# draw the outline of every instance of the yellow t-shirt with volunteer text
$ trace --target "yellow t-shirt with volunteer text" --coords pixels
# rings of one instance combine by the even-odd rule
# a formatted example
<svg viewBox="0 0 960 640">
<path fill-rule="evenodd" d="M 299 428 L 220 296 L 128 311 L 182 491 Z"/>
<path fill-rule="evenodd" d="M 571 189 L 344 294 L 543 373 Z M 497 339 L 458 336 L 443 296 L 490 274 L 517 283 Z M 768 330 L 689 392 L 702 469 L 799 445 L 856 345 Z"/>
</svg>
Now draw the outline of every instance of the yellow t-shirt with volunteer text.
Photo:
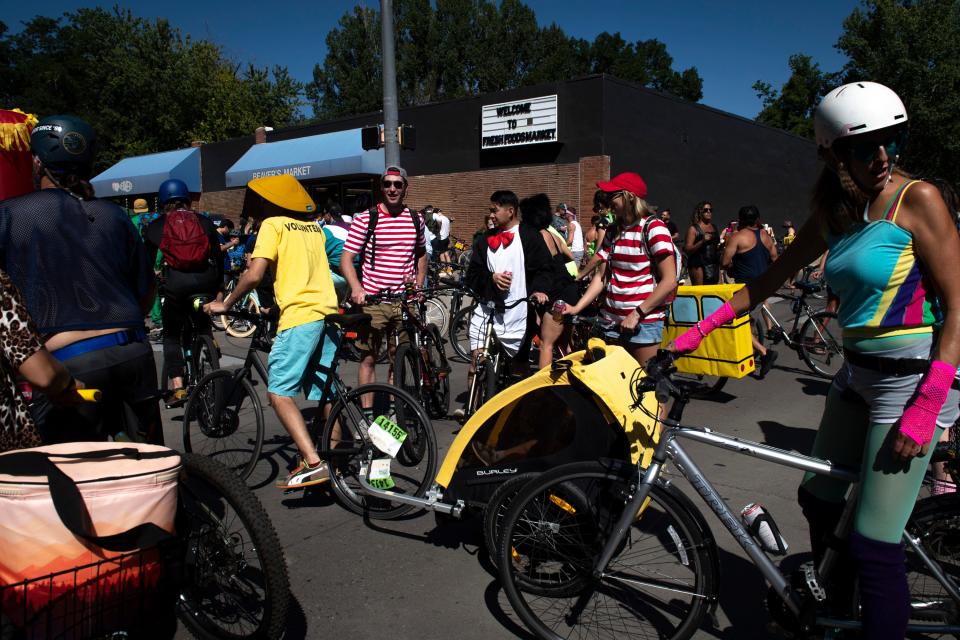
<svg viewBox="0 0 960 640">
<path fill-rule="evenodd" d="M 266 218 L 261 224 L 252 258 L 266 258 L 275 263 L 274 293 L 280 310 L 279 331 L 322 319 L 337 311 L 337 299 L 325 250 L 325 235 L 321 227 L 312 221 L 283 216 Z"/>
</svg>

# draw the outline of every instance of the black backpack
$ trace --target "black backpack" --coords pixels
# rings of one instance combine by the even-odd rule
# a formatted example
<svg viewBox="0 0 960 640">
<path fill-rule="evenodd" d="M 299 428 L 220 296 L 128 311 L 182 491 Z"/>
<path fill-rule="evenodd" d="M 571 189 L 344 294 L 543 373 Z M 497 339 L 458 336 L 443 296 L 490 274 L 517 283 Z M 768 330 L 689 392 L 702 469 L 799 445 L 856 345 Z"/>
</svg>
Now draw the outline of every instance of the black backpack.
<svg viewBox="0 0 960 640">
<path fill-rule="evenodd" d="M 370 247 L 371 262 L 371 266 L 375 268 L 375 254 L 376 244 L 374 232 L 379 220 L 379 206 L 374 206 L 366 211 L 369 216 L 368 225 L 365 237 L 358 254 L 359 264 L 363 265 L 366 251 L 368 246 Z M 420 219 L 419 212 L 414 209 L 409 209 L 416 236 L 419 241 L 420 236 Z"/>
</svg>

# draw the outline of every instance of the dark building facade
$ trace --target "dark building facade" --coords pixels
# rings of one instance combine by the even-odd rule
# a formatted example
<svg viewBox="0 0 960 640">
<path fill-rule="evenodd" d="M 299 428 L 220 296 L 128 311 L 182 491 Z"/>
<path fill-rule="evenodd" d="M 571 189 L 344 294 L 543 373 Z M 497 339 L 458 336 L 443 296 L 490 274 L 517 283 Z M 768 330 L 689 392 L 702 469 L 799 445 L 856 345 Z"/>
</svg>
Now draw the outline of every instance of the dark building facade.
<svg viewBox="0 0 960 640">
<path fill-rule="evenodd" d="M 416 149 L 401 151 L 401 163 L 411 176 L 407 202 L 418 207 L 429 204 L 443 208 L 454 221 L 454 234 L 469 237 L 482 221 L 490 193 L 498 189 L 512 189 L 522 197 L 543 191 L 555 202 L 577 207 L 583 221 L 589 220 L 595 182 L 624 171 L 636 171 L 647 180 L 650 204 L 671 208 L 675 221 L 683 229 L 696 202 L 707 199 L 714 204 L 716 225 L 725 225 L 745 203 L 758 206 L 765 221 L 777 227 L 786 218 L 798 223 L 806 217 L 809 195 L 819 167 L 814 142 L 703 105 L 692 103 L 609 76 L 600 75 L 402 109 L 399 122 L 416 128 Z M 282 155 L 285 142 L 381 124 L 380 112 L 272 131 L 258 130 L 255 135 L 201 146 L 202 184 L 200 208 L 235 217 L 242 215 L 245 187 L 230 187 L 227 175 L 257 143 L 268 144 Z M 296 167 L 273 169 L 295 173 L 322 207 L 326 202 L 339 202 L 349 213 L 353 199 L 360 192 L 379 193 L 377 171 L 329 175 L 319 163 L 304 172 Z M 318 152 L 325 144 L 325 137 L 316 137 Z M 383 153 L 362 151 L 358 144 L 353 154 Z"/>
</svg>

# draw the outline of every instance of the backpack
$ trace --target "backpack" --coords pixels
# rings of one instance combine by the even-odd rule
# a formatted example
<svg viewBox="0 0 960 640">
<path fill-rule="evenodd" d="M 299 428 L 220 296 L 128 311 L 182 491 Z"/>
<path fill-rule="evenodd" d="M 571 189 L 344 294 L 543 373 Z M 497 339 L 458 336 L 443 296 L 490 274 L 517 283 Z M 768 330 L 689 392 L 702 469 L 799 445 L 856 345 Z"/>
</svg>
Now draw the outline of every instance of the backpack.
<svg viewBox="0 0 960 640">
<path fill-rule="evenodd" d="M 673 252 L 676 270 L 676 281 L 677 283 L 672 291 L 662 303 L 665 306 L 671 304 L 676 297 L 683 265 L 683 260 L 682 255 L 675 243 L 673 243 L 671 237 L 671 244 Z M 643 227 L 642 234 L 642 242 L 645 253 L 652 266 L 654 265 L 650 249 L 649 238 L 649 227 L 654 219 L 651 215 L 647 220 Z M 654 272 L 654 279 L 656 283 L 659 279 Z M 657 269 L 651 269 L 652 273 Z"/>
<path fill-rule="evenodd" d="M 159 247 L 168 265 L 172 268 L 179 271 L 199 271 L 205 269 L 210 250 L 210 242 L 200 222 L 199 217 L 194 211 L 179 209 L 167 214 Z"/>
<path fill-rule="evenodd" d="M 379 220 L 379 207 L 375 206 L 367 210 L 369 217 L 368 224 L 365 237 L 358 254 L 359 264 L 363 266 L 366 249 L 370 245 L 371 267 L 375 267 L 375 252 L 376 244 L 374 232 Z M 419 213 L 413 209 L 409 209 L 417 240 L 420 236 L 420 220 Z M 372 244 L 369 243 L 373 240 Z"/>
</svg>

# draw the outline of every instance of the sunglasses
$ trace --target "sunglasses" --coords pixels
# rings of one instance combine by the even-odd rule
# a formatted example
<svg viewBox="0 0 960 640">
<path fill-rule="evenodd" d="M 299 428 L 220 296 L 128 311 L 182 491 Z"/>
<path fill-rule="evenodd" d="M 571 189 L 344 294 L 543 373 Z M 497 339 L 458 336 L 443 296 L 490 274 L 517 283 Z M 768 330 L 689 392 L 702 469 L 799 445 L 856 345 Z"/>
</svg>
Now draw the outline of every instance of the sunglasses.
<svg viewBox="0 0 960 640">
<path fill-rule="evenodd" d="M 883 147 L 887 157 L 892 159 L 899 155 L 906 141 L 906 131 L 901 131 L 892 133 L 882 140 L 860 140 L 862 141 L 851 140 L 848 144 L 848 148 L 853 158 L 865 164 L 870 164 L 877 158 L 880 147 Z"/>
<path fill-rule="evenodd" d="M 711 212 L 713 211 L 712 207 L 705 207 L 701 209 L 701 212 Z"/>
<path fill-rule="evenodd" d="M 394 188 L 401 191 L 404 187 L 404 183 L 401 181 L 396 181 L 384 180 L 382 183 L 382 187 L 385 189 Z"/>
</svg>

